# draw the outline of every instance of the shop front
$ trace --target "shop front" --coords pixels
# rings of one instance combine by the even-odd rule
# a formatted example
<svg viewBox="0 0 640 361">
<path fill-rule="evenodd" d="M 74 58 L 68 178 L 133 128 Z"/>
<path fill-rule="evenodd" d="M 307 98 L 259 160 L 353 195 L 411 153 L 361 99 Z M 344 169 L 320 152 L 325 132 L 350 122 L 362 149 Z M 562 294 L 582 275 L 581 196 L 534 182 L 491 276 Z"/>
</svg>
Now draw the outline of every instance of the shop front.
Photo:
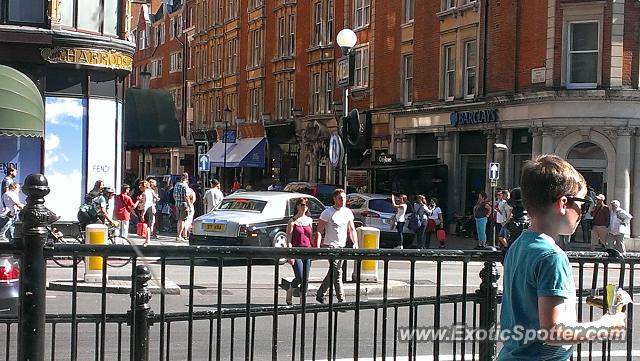
<svg viewBox="0 0 640 361">
<path fill-rule="evenodd" d="M 510 189 L 520 185 L 521 170 L 525 161 L 540 154 L 555 154 L 566 159 L 579 170 L 596 193 L 604 193 L 608 200 L 619 199 L 623 208 L 630 210 L 632 214 L 640 214 L 640 194 L 632 193 L 634 179 L 640 182 L 640 134 L 636 130 L 640 125 L 640 117 L 636 110 L 638 105 L 636 101 L 600 96 L 594 92 L 590 98 L 571 97 L 567 92 L 513 102 L 485 102 L 481 105 L 466 104 L 448 109 L 419 110 L 394 114 L 395 128 L 393 143 L 397 160 L 420 159 L 424 154 L 425 143 L 430 144 L 437 158 L 448 166 L 450 211 L 448 215 L 470 213 L 479 191 L 490 191 L 488 179 L 488 166 L 491 161 L 502 164 L 497 189 Z M 632 224 L 632 233 L 640 233 L 640 220 Z M 504 144 L 506 148 L 496 147 L 495 144 Z"/>
</svg>

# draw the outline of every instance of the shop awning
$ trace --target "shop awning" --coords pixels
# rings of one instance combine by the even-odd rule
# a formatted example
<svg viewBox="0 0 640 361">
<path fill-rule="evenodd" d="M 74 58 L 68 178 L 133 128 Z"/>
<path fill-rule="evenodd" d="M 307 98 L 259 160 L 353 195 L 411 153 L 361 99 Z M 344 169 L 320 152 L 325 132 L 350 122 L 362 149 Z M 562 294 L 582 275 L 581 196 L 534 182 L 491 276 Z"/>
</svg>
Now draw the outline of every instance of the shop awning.
<svg viewBox="0 0 640 361">
<path fill-rule="evenodd" d="M 0 65 L 0 135 L 20 136 L 39 137 L 43 137 L 44 127 L 44 105 L 41 93 L 31 79 L 24 74 L 8 66 Z"/>
<path fill-rule="evenodd" d="M 241 167 L 264 168 L 265 164 L 265 154 L 266 138 L 246 138 L 242 139 L 237 139 L 236 143 L 226 143 L 226 163 L 225 160 L 225 143 L 219 142 L 215 143 L 207 153 L 210 160 L 210 166 L 215 167 L 223 167 L 232 168 Z"/>
<path fill-rule="evenodd" d="M 175 109 L 173 99 L 168 91 L 160 89 L 141 89 L 131 88 L 126 90 L 125 101 L 124 136 L 126 149 L 136 149 L 160 147 L 177 147 L 181 146 L 180 130 L 175 114 Z"/>
</svg>

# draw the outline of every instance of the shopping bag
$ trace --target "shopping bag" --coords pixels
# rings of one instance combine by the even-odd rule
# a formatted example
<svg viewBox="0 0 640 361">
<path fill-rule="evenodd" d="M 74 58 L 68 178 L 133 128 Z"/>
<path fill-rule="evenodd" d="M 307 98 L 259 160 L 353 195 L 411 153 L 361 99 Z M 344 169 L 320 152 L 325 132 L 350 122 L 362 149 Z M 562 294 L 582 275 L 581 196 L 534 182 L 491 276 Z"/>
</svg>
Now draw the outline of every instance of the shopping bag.
<svg viewBox="0 0 640 361">
<path fill-rule="evenodd" d="M 436 237 L 439 242 L 444 242 L 446 238 L 446 233 L 444 229 L 438 229 L 436 232 Z"/>
<path fill-rule="evenodd" d="M 136 233 L 138 236 L 146 238 L 147 233 L 148 231 L 148 227 L 146 223 L 142 222 L 141 222 L 137 224 L 136 229 Z"/>
</svg>

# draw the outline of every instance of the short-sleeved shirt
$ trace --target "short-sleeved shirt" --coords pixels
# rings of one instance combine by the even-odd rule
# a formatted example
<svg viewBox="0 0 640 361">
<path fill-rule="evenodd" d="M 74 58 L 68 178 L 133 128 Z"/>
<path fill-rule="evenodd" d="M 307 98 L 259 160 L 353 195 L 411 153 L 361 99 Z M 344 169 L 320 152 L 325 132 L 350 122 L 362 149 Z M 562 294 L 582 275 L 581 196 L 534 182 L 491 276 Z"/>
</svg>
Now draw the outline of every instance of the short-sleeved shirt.
<svg viewBox="0 0 640 361">
<path fill-rule="evenodd" d="M 518 327 L 527 330 L 540 330 L 538 311 L 538 298 L 544 296 L 554 296 L 563 298 L 561 317 L 559 323 L 570 324 L 574 323 L 576 318 L 575 289 L 570 263 L 565 253 L 557 246 L 552 238 L 544 234 L 531 231 L 524 231 L 510 247 L 504 259 L 503 299 L 500 320 L 500 326 L 502 330 L 514 330 Z M 497 360 L 568 360 L 572 353 L 572 346 L 547 345 L 537 340 L 526 342 L 512 339 L 505 342 Z"/>
<path fill-rule="evenodd" d="M 0 191 L 0 195 L 5 193 L 5 190 L 8 189 L 9 185 L 12 185 L 10 184 L 14 183 L 14 179 L 8 175 L 3 178 L 1 187 Z"/>
<path fill-rule="evenodd" d="M 436 207 L 432 209 L 430 213 L 428 213 L 428 219 L 431 219 L 437 222 L 439 222 L 439 217 L 442 213 L 442 212 L 441 208 L 436 206 Z"/>
<path fill-rule="evenodd" d="M 174 187 L 173 191 L 173 195 L 176 205 L 178 206 L 182 204 L 186 201 L 187 187 L 184 182 L 177 182 Z"/>
<path fill-rule="evenodd" d="M 320 215 L 320 219 L 326 222 L 325 233 L 322 243 L 325 246 L 333 248 L 342 248 L 346 246 L 348 227 L 349 222 L 355 220 L 352 211 L 346 207 L 341 207 L 339 211 L 333 206 L 324 210 Z"/>
</svg>

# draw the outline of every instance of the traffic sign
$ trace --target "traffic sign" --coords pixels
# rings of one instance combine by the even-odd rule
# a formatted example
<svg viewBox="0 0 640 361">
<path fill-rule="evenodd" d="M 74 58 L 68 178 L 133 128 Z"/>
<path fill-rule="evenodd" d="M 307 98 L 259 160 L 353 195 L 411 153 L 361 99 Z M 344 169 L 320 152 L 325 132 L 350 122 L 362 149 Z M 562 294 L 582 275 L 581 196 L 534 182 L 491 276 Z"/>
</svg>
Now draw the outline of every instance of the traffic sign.
<svg viewBox="0 0 640 361">
<path fill-rule="evenodd" d="M 204 172 L 209 172 L 210 170 L 210 160 L 208 155 L 206 154 L 201 154 L 198 159 L 198 163 L 199 171 Z"/>
<path fill-rule="evenodd" d="M 341 139 L 339 135 L 335 133 L 331 135 L 329 142 L 329 157 L 331 164 L 335 167 L 341 162 L 344 152 L 344 148 Z"/>
<path fill-rule="evenodd" d="M 489 166 L 489 179 L 492 180 L 497 180 L 499 179 L 500 163 L 490 163 Z"/>
</svg>

